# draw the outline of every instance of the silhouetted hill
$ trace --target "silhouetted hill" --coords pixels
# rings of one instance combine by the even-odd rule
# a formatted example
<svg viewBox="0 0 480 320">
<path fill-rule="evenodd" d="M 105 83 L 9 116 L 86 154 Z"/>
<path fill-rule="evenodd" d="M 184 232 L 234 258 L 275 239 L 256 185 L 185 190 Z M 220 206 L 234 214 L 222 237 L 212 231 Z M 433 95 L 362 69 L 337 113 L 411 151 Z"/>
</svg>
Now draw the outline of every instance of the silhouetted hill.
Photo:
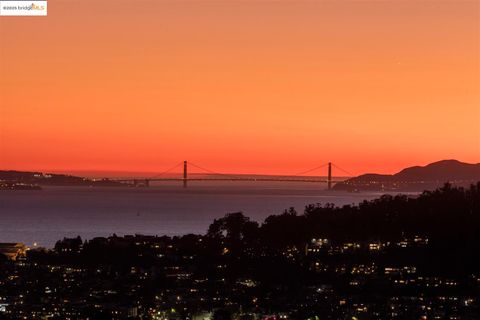
<svg viewBox="0 0 480 320">
<path fill-rule="evenodd" d="M 366 174 L 356 177 L 335 185 L 333 189 L 338 190 L 359 191 L 363 190 L 378 191 L 419 191 L 437 188 L 446 182 L 461 186 L 465 186 L 480 181 L 480 163 L 474 164 L 465 163 L 455 160 L 443 160 L 423 166 L 415 166 L 404 169 L 397 173 L 392 175 L 370 174 Z"/>
<path fill-rule="evenodd" d="M 70 186 L 68 185 L 77 186 L 118 186 L 122 184 L 108 179 L 94 180 L 86 178 L 67 175 L 36 172 L 12 171 L 14 170 L 4 171 L 0 171 L 0 182 L 11 184 L 41 185 L 62 186 Z"/>
</svg>

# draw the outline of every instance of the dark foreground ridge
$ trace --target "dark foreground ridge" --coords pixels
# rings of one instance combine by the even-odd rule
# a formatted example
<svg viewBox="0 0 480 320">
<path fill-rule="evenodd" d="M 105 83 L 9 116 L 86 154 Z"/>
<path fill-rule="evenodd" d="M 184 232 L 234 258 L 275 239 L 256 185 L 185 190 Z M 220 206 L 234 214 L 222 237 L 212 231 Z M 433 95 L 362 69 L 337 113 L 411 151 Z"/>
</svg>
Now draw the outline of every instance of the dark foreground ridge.
<svg viewBox="0 0 480 320">
<path fill-rule="evenodd" d="M 27 250 L 24 258 L 21 244 L 3 244 L 9 254 L 0 263 L 0 319 L 313 319 L 479 319 L 480 267 L 480 187 L 479 183 L 464 189 L 448 185 L 414 198 L 387 195 L 375 200 L 363 202 L 356 206 L 309 205 L 301 215 L 290 209 L 279 215 L 270 216 L 260 225 L 238 212 L 213 221 L 206 235 L 188 235 L 180 237 L 134 236 L 96 238 L 84 242 L 79 238 L 60 240 L 54 250 L 36 249 Z"/>
<path fill-rule="evenodd" d="M 480 180 L 480 163 L 476 164 L 465 163 L 455 160 L 443 160 L 423 166 L 415 166 L 404 169 L 397 173 L 392 175 L 372 174 L 366 174 L 338 183 L 334 186 L 334 190 L 355 191 L 412 191 L 433 190 L 440 187 L 446 181 L 458 186 L 467 186 L 475 182 Z"/>
</svg>

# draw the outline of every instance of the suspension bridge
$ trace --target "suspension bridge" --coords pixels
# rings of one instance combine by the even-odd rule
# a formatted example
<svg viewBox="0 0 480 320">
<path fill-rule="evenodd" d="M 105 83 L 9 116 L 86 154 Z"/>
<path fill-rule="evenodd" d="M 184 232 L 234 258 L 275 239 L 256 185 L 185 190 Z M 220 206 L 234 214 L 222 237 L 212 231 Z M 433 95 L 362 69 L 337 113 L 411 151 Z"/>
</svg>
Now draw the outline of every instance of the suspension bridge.
<svg viewBox="0 0 480 320">
<path fill-rule="evenodd" d="M 165 171 L 150 177 L 142 178 L 127 178 L 111 179 L 113 180 L 137 187 L 150 187 L 152 182 L 171 181 L 178 181 L 183 183 L 183 187 L 187 187 L 189 181 L 259 181 L 282 182 L 309 182 L 326 183 L 329 190 L 334 184 L 339 182 L 344 181 L 354 175 L 338 166 L 330 162 L 321 165 L 307 170 L 290 175 L 275 176 L 261 175 L 234 174 L 222 173 L 207 169 L 188 161 L 183 161 Z M 326 167 L 326 176 L 306 176 Z M 169 177 L 168 174 L 172 174 L 175 170 L 183 167 L 183 171 L 180 177 Z M 192 167 L 207 175 L 208 176 L 198 176 L 198 172 L 189 176 L 189 168 Z M 332 173 L 332 167 L 346 175 L 334 179 Z"/>
</svg>

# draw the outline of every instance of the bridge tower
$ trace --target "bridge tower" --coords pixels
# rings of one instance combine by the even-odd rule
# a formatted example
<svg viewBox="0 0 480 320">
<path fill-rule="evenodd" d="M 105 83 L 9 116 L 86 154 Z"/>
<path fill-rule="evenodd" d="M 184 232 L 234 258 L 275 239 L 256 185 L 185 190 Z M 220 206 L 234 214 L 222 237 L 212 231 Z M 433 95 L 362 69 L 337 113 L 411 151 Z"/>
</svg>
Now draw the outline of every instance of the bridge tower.
<svg viewBox="0 0 480 320">
<path fill-rule="evenodd" d="M 328 176 L 327 180 L 328 186 L 328 190 L 330 190 L 332 185 L 332 165 L 330 161 L 328 164 Z"/>
<path fill-rule="evenodd" d="M 183 170 L 183 187 L 186 188 L 187 186 L 187 178 L 188 180 L 187 173 L 187 161 L 184 161 Z"/>
</svg>

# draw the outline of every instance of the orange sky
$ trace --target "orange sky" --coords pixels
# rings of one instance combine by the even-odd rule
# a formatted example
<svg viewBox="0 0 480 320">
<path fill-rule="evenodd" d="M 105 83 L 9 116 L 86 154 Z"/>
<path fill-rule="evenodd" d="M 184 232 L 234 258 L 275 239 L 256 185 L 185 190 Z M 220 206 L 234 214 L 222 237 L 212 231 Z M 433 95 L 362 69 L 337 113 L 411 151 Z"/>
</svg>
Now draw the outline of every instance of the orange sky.
<svg viewBox="0 0 480 320">
<path fill-rule="evenodd" d="M 48 17 L 0 17 L 0 169 L 67 171 L 72 170 L 161 171 L 185 159 L 222 172 L 290 174 L 331 161 L 356 174 L 367 172 L 395 172 L 404 167 L 449 158 L 480 163 L 480 1 L 316 1 L 218 0 L 214 1 L 120 0 L 49 0 Z"/>
</svg>

